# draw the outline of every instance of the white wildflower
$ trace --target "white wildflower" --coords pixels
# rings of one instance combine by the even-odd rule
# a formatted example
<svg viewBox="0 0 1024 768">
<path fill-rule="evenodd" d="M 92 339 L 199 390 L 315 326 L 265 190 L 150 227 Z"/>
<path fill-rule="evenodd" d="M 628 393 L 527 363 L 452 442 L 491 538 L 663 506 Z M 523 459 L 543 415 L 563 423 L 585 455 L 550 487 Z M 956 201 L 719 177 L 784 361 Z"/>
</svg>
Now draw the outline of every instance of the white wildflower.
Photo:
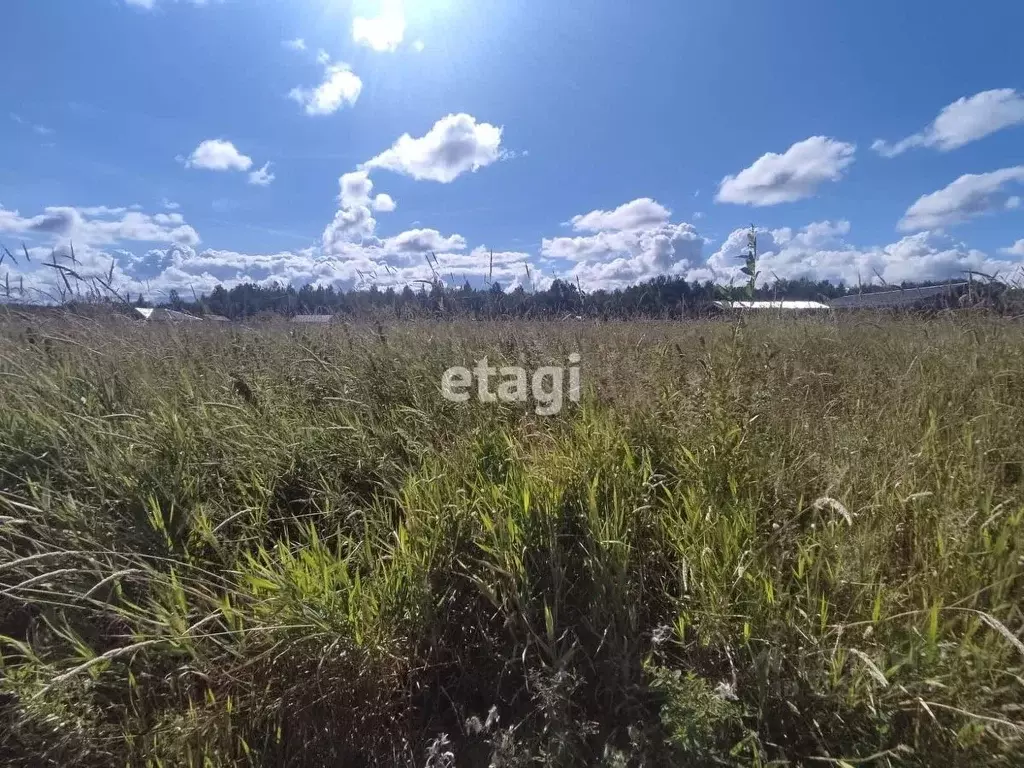
<svg viewBox="0 0 1024 768">
<path fill-rule="evenodd" d="M 735 685 L 729 681 L 721 681 L 716 687 L 713 694 L 718 698 L 724 701 L 737 701 L 738 699 L 735 688 Z"/>
</svg>

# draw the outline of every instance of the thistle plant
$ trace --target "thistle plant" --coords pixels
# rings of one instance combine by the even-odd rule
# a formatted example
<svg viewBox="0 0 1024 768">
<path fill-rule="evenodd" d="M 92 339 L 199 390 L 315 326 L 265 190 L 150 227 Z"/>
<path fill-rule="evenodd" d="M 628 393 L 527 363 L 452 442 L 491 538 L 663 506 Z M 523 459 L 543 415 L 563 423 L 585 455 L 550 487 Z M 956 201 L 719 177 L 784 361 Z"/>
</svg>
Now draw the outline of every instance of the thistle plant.
<svg viewBox="0 0 1024 768">
<path fill-rule="evenodd" d="M 741 269 L 741 272 L 748 277 L 747 287 L 746 292 L 749 300 L 753 300 L 755 296 L 757 278 L 760 273 L 756 270 L 757 260 L 757 244 L 755 227 L 752 223 L 748 235 L 748 244 L 747 251 L 744 255 L 745 261 L 744 265 Z"/>
</svg>

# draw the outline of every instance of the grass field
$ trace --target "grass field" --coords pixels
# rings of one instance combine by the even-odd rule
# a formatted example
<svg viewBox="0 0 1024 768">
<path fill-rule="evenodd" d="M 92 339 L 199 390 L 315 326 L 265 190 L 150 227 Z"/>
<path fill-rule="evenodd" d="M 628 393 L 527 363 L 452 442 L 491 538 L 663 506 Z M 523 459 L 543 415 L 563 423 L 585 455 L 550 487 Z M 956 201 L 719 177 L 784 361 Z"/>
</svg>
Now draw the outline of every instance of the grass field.
<svg viewBox="0 0 1024 768">
<path fill-rule="evenodd" d="M 1024 334 L 1019 322 L 991 318 L 887 319 L 760 319 L 679 323 L 418 323 L 321 328 L 106 325 L 74 320 L 0 320 L 0 760 L 10 766 L 658 765 L 1011 766 L 1024 764 Z M 483 358 L 535 366 L 562 363 L 572 351 L 581 354 L 583 399 L 546 418 L 519 404 L 450 403 L 439 395 L 442 370 Z"/>
</svg>

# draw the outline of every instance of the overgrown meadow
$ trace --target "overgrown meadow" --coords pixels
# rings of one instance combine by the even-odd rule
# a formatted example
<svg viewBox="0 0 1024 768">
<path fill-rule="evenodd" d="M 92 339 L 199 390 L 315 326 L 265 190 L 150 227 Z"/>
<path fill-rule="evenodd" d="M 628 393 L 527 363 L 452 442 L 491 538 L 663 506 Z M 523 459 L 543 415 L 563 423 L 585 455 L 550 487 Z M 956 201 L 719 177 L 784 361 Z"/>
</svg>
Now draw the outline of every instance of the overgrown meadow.
<svg viewBox="0 0 1024 768">
<path fill-rule="evenodd" d="M 166 326 L 22 316 L 12 311 L 0 316 L 0 763 L 12 766 L 659 766 L 663 765 L 1012 766 L 1024 764 L 1024 330 L 1019 321 L 992 318 L 776 317 L 670 323 L 418 322 L 310 327 L 283 324 Z M 583 397 L 555 416 L 537 416 L 531 403 L 450 403 L 439 394 L 443 370 L 487 356 L 492 364 L 562 365 L 571 352 L 580 353 Z"/>
</svg>

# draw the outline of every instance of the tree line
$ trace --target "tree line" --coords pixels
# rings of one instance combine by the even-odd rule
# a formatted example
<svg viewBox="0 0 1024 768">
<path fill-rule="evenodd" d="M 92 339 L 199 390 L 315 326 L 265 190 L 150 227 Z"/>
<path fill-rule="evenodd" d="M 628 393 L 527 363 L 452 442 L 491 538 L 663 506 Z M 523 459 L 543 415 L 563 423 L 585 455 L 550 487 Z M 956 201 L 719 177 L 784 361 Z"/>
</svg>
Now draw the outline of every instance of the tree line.
<svg viewBox="0 0 1024 768">
<path fill-rule="evenodd" d="M 521 285 L 508 292 L 497 282 L 478 289 L 467 282 L 455 289 L 438 281 L 421 285 L 419 289 L 370 286 L 365 289 L 342 291 L 330 286 L 306 285 L 298 289 L 291 285 L 243 283 L 229 289 L 219 285 L 208 295 L 194 296 L 190 302 L 173 290 L 160 306 L 202 315 L 214 314 L 233 319 L 311 314 L 341 315 L 346 317 L 383 316 L 408 317 L 446 315 L 482 318 L 505 316 L 524 318 L 596 317 L 600 318 L 677 317 L 706 313 L 717 300 L 809 300 L 825 302 L 848 294 L 941 285 L 947 282 L 929 281 L 852 287 L 824 280 L 782 279 L 755 289 L 752 296 L 747 286 L 724 286 L 707 282 L 688 281 L 680 277 L 659 276 L 645 282 L 623 288 L 585 292 L 576 284 L 556 278 L 546 290 L 526 291 Z M 146 303 L 140 295 L 136 301 Z"/>
</svg>

